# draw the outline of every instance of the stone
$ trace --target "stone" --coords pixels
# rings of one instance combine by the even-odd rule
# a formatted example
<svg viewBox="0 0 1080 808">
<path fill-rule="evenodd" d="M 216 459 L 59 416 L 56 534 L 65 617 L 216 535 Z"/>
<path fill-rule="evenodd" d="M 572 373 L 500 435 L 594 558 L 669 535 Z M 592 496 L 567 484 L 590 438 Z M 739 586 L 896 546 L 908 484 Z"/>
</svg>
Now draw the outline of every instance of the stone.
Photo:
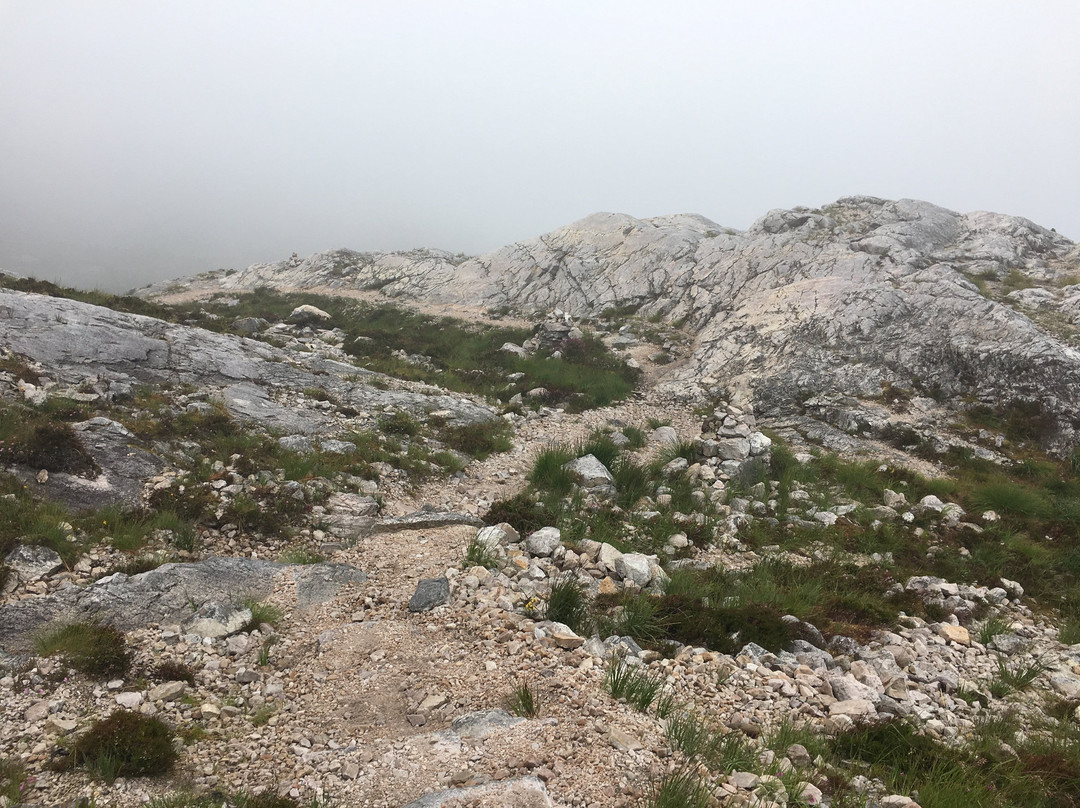
<svg viewBox="0 0 1080 808">
<path fill-rule="evenodd" d="M 288 318 L 289 322 L 302 325 L 323 325 L 332 319 L 330 314 L 312 305 L 304 304 L 293 309 Z"/>
<path fill-rule="evenodd" d="M 175 701 L 181 697 L 186 691 L 187 687 L 187 683 L 183 681 L 169 681 L 156 686 L 149 691 L 147 695 L 148 699 L 152 702 L 166 702 Z"/>
<path fill-rule="evenodd" d="M 618 728 L 613 727 L 608 730 L 608 741 L 611 746 L 620 751 L 627 752 L 639 751 L 643 746 L 640 740 Z"/>
<path fill-rule="evenodd" d="M 506 711 L 499 709 L 492 709 L 472 712 L 454 719 L 451 723 L 451 730 L 461 737 L 480 740 L 486 738 L 499 731 L 513 726 L 522 723 L 525 719 L 515 717 Z"/>
<path fill-rule="evenodd" d="M 767 436 L 760 432 L 752 432 L 748 437 L 750 452 L 750 456 L 756 456 L 764 454 L 770 450 L 772 441 Z"/>
<path fill-rule="evenodd" d="M 423 612 L 448 603 L 450 599 L 449 580 L 445 577 L 423 579 L 419 581 L 408 605 L 408 611 L 413 612 Z"/>
<path fill-rule="evenodd" d="M 475 538 L 477 545 L 484 548 L 490 552 L 496 552 L 502 547 L 511 543 L 509 534 L 500 526 L 485 526 L 477 531 Z"/>
<path fill-rule="evenodd" d="M 561 534 L 558 528 L 548 526 L 535 531 L 526 538 L 526 549 L 532 556 L 546 557 L 551 556 L 561 545 Z"/>
<path fill-rule="evenodd" d="M 252 621 L 252 613 L 250 609 L 229 604 L 210 602 L 205 604 L 188 620 L 183 624 L 184 632 L 210 638 L 223 638 L 242 630 Z"/>
<path fill-rule="evenodd" d="M 585 489 L 608 488 L 614 489 L 614 479 L 611 473 L 595 456 L 589 454 L 571 461 L 563 466 L 575 479 L 578 484 Z"/>
<path fill-rule="evenodd" d="M 24 720 L 31 723 L 43 720 L 49 715 L 49 702 L 46 700 L 40 700 L 35 702 L 28 708 L 24 712 Z"/>
<path fill-rule="evenodd" d="M 898 493 L 886 488 L 883 492 L 883 501 L 884 505 L 897 511 L 901 510 L 907 506 L 906 496 L 902 493 Z"/>
<path fill-rule="evenodd" d="M 947 623 L 941 623 L 938 627 L 937 632 L 939 636 L 948 641 L 953 642 L 965 646 L 969 646 L 971 642 L 970 635 L 967 629 L 962 626 L 954 626 Z"/>
<path fill-rule="evenodd" d="M 811 783 L 805 781 L 797 783 L 789 797 L 797 804 L 812 806 L 821 806 L 823 794 L 821 790 L 816 786 Z"/>
<path fill-rule="evenodd" d="M 315 451 L 314 443 L 310 437 L 303 435 L 287 435 L 278 439 L 278 445 L 285 450 L 301 454 L 309 454 Z"/>
<path fill-rule="evenodd" d="M 848 699 L 850 700 L 837 701 L 829 705 L 829 712 L 830 716 L 841 716 L 858 717 L 876 714 L 876 710 L 873 702 L 866 699 Z"/>
<path fill-rule="evenodd" d="M 1024 588 L 1018 582 L 1004 578 L 1000 578 L 1001 588 L 1004 588 L 1011 598 L 1018 599 L 1023 597 L 1024 593 Z"/>
<path fill-rule="evenodd" d="M 668 445 L 677 444 L 679 440 L 676 430 L 670 426 L 658 426 L 650 435 L 650 442 L 662 445 Z"/>
<path fill-rule="evenodd" d="M 74 731 L 78 726 L 78 722 L 75 720 L 61 717 L 57 715 L 52 715 L 45 721 L 45 731 L 54 734 L 66 734 Z"/>
<path fill-rule="evenodd" d="M 757 787 L 761 780 L 760 776 L 751 772 L 736 771 L 727 776 L 727 782 L 738 789 L 745 790 L 752 790 Z"/>
<path fill-rule="evenodd" d="M 572 650 L 581 646 L 584 642 L 584 638 L 580 636 L 564 624 L 557 622 L 553 622 L 547 631 L 555 645 L 563 649 Z"/>
<path fill-rule="evenodd" d="M 466 525 L 478 528 L 483 527 L 483 522 L 477 517 L 470 514 L 451 512 L 421 510 L 403 516 L 377 521 L 372 530 L 379 534 L 392 533 L 407 530 L 414 530 L 437 529 L 455 525 Z"/>
<path fill-rule="evenodd" d="M 4 557 L 4 562 L 15 575 L 23 582 L 30 582 L 46 576 L 64 568 L 63 561 L 57 552 L 47 547 L 36 545 L 17 545 Z"/>
<path fill-rule="evenodd" d="M 614 564 L 614 572 L 625 581 L 631 581 L 639 587 L 646 587 L 652 578 L 652 565 L 656 563 L 656 559 L 639 553 L 626 553 L 616 558 Z"/>
<path fill-rule="evenodd" d="M 531 775 L 460 788 L 453 788 L 426 795 L 403 806 L 403 808 L 445 808 L 461 806 L 465 804 L 481 806 L 513 806 L 513 808 L 554 808 L 555 803 L 550 798 L 543 780 L 538 776 Z M 469 782 L 467 777 L 463 782 Z M 471 776 L 471 772 L 464 773 Z"/>
<path fill-rule="evenodd" d="M 140 692 L 127 691 L 119 693 L 115 696 L 115 701 L 118 705 L 127 709 L 136 709 L 144 702 L 144 695 Z"/>
<path fill-rule="evenodd" d="M 286 568 L 274 562 L 245 558 L 213 557 L 197 563 L 164 564 L 151 571 L 132 576 L 120 574 L 104 578 L 89 586 L 61 589 L 49 595 L 0 606 L 0 647 L 9 652 L 29 649 L 31 634 L 50 622 L 93 618 L 104 619 L 121 630 L 128 630 L 154 623 L 165 625 L 183 623 L 191 618 L 196 608 L 193 604 L 205 604 L 226 598 L 238 601 L 246 597 L 261 598 L 270 594 L 275 580 Z M 295 568 L 292 577 L 296 584 L 297 606 L 304 608 L 334 597 L 341 587 L 366 580 L 364 572 L 345 564 L 319 563 Z"/>
</svg>

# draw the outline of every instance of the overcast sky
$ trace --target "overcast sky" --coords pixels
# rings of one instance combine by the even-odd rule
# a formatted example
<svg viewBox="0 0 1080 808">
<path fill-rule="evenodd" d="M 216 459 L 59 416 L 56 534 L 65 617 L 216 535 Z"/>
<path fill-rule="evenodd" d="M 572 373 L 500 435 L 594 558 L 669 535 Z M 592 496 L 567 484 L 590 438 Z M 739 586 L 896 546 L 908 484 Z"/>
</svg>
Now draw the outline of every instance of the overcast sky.
<svg viewBox="0 0 1080 808">
<path fill-rule="evenodd" d="M 364 250 L 431 246 L 475 254 L 545 232 L 601 209 L 640 217 L 693 211 L 740 230 L 771 208 L 822 205 L 848 194 L 919 198 L 962 211 L 983 209 L 1021 215 L 1080 240 L 1080 3 L 1075 0 L 815 0 L 721 2 L 544 0 L 321 1 L 227 0 L 0 0 L 0 268 L 79 286 L 121 290 L 150 281 L 340 247 Z"/>
</svg>

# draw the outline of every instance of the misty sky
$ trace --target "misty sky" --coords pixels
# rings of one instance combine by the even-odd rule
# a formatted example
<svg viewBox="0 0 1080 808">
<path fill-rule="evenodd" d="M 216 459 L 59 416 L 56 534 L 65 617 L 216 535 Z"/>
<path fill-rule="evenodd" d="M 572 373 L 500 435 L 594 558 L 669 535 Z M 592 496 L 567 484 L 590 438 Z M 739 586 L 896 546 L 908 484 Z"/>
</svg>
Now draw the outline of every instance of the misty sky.
<svg viewBox="0 0 1080 808">
<path fill-rule="evenodd" d="M 430 246 L 476 254 L 537 235 L 601 209 L 645 217 L 691 211 L 741 229 L 773 207 L 820 206 L 848 194 L 920 198 L 962 211 L 984 209 L 1021 215 L 1080 240 L 1080 1 L 931 0 L 724 2 L 545 0 L 347 2 L 250 0 L 0 0 L 0 268 L 79 286 L 121 290 L 155 280 L 341 247 L 363 250 Z"/>
</svg>

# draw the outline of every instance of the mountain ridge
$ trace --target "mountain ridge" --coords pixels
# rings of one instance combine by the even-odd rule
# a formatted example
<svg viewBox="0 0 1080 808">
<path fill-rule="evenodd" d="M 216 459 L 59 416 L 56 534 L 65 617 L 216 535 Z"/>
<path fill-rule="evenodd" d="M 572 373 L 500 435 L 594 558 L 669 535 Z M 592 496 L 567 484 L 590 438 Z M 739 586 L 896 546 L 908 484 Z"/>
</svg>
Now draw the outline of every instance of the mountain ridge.
<svg viewBox="0 0 1080 808">
<path fill-rule="evenodd" d="M 989 405 L 1040 400 L 1057 422 L 1051 446 L 1064 452 L 1076 442 L 1080 397 L 1080 246 L 1024 218 L 980 211 L 963 214 L 925 202 L 854 195 L 823 207 L 769 211 L 744 231 L 730 230 L 693 213 L 644 219 L 598 212 L 551 232 L 472 258 L 431 250 L 390 253 L 358 253 L 340 250 L 237 270 L 225 270 L 144 288 L 138 294 L 166 299 L 173 293 L 228 293 L 265 285 L 281 289 L 365 290 L 384 298 L 541 312 L 557 309 L 579 317 L 597 317 L 610 310 L 635 309 L 639 315 L 685 325 L 698 340 L 689 362 L 669 380 L 669 391 L 697 401 L 723 394 L 754 402 L 762 415 L 800 415 L 805 400 L 819 395 L 869 397 L 890 386 L 954 400 L 969 399 Z"/>
</svg>

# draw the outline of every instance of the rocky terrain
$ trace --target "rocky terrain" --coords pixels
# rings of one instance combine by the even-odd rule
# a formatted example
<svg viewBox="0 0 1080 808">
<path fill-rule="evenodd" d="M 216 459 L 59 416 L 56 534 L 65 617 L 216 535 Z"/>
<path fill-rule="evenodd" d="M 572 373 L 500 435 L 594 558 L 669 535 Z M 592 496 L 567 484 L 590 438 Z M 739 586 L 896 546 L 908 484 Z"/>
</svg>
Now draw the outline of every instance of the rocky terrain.
<svg viewBox="0 0 1080 808">
<path fill-rule="evenodd" d="M 435 806 L 1063 806 L 1080 804 L 1080 466 L 1073 451 L 1075 245 L 1024 220 L 987 214 L 959 215 L 922 203 L 851 198 L 819 211 L 772 212 L 742 234 L 691 216 L 642 221 L 604 214 L 476 260 L 430 251 L 385 256 L 340 252 L 181 281 L 151 292 L 178 305 L 145 315 L 134 298 L 87 302 L 71 291 L 23 292 L 17 278 L 0 287 L 0 805 L 284 805 Z M 469 333 L 494 339 L 477 368 L 439 342 L 457 324 L 417 319 L 401 332 L 373 330 L 386 296 L 434 313 L 470 315 Z M 163 720 L 162 773 L 123 769 L 130 744 L 95 741 L 115 715 Z M 625 376 L 637 387 L 594 389 Z"/>
<path fill-rule="evenodd" d="M 887 415 L 849 400 L 879 396 L 884 385 L 916 392 L 939 403 L 922 413 L 925 427 L 942 427 L 951 421 L 954 403 L 963 400 L 991 405 L 1038 402 L 1052 421 L 1045 440 L 1060 451 L 1075 444 L 1080 356 L 1076 351 L 1080 308 L 1080 246 L 1024 218 L 984 212 L 959 214 L 925 202 L 850 196 L 820 209 L 774 210 L 741 233 L 692 215 L 639 220 L 622 214 L 595 214 L 551 233 L 473 259 L 430 250 L 401 253 L 358 253 L 341 250 L 283 262 L 215 272 L 151 287 L 140 293 L 170 297 L 248 290 L 264 285 L 284 289 L 369 290 L 390 298 L 543 312 L 557 307 L 578 317 L 595 317 L 606 311 L 631 309 L 644 316 L 686 325 L 697 340 L 688 362 L 669 378 L 667 390 L 682 397 L 707 398 L 723 390 L 738 402 L 752 400 L 760 416 L 808 416 L 834 425 L 854 419 L 878 428 Z"/>
</svg>

